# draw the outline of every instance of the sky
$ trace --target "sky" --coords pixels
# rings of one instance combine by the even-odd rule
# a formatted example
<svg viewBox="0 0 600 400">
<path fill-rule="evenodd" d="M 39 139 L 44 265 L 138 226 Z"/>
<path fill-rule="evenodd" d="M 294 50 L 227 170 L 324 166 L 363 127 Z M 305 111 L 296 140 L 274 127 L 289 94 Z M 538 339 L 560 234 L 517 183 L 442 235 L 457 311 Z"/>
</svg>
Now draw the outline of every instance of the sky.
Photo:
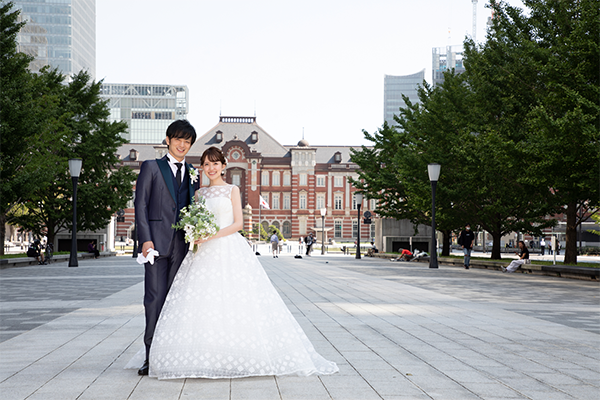
<svg viewBox="0 0 600 400">
<path fill-rule="evenodd" d="M 189 119 L 200 136 L 218 124 L 219 116 L 256 116 L 258 125 L 283 145 L 295 145 L 303 136 L 312 145 L 369 145 L 362 131 L 375 132 L 383 123 L 383 75 L 409 75 L 425 69 L 425 79 L 431 83 L 432 48 L 460 44 L 472 31 L 473 4 L 471 0 L 252 0 L 143 0 L 98 0 L 96 4 L 96 79 L 109 83 L 186 85 L 189 89 Z M 477 3 L 477 42 L 485 41 L 486 22 L 491 14 L 483 0 Z M 520 0 L 508 0 L 511 5 L 522 7 Z"/>
</svg>

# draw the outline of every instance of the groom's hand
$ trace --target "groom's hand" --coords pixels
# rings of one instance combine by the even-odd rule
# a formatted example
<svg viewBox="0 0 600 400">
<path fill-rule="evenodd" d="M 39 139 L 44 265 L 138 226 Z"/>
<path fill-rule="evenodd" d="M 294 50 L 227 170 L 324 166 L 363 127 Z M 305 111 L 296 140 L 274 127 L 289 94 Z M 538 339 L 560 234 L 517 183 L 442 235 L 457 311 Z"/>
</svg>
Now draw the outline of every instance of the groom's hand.
<svg viewBox="0 0 600 400">
<path fill-rule="evenodd" d="M 154 245 L 152 241 L 146 241 L 148 242 L 144 242 L 142 246 L 142 255 L 145 257 L 147 257 L 149 250 L 154 249 Z"/>
</svg>

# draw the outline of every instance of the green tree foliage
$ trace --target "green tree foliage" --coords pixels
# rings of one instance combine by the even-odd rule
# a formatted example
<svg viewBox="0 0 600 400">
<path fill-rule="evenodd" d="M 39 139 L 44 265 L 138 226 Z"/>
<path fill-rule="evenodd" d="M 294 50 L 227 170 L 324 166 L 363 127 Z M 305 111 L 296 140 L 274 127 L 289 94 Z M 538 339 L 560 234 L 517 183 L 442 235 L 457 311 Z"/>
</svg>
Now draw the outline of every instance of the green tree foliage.
<svg viewBox="0 0 600 400">
<path fill-rule="evenodd" d="M 499 103 L 507 105 L 502 115 L 490 115 L 490 119 L 507 120 L 508 127 L 499 133 L 519 146 L 518 157 L 512 157 L 508 162 L 523 160 L 521 168 L 524 172 L 522 181 L 553 193 L 547 200 L 567 215 L 565 263 L 577 263 L 576 228 L 582 222 L 577 216 L 599 207 L 600 197 L 597 169 L 600 162 L 599 124 L 600 120 L 600 89 L 598 68 L 600 64 L 600 11 L 597 0 L 549 0 L 544 2 L 525 0 L 524 3 L 529 9 L 527 14 L 502 2 L 493 1 L 491 5 L 494 11 L 493 25 L 485 45 L 480 50 L 471 42 L 466 43 L 466 65 L 470 81 L 479 93 L 487 93 L 494 100 L 481 106 L 490 110 Z"/>
<path fill-rule="evenodd" d="M 13 216 L 22 213 L 21 204 L 30 200 L 33 191 L 46 188 L 52 183 L 51 171 L 61 159 L 50 150 L 60 137 L 57 105 L 59 101 L 57 93 L 62 81 L 61 75 L 51 71 L 38 75 L 30 73 L 28 67 L 32 58 L 17 51 L 16 36 L 23 23 L 17 23 L 19 11 L 14 11 L 12 2 L 0 6 L 0 167 L 0 242 L 5 243 L 5 223 L 14 223 Z M 0 254 L 4 253 L 4 245 L 0 249 Z"/>
<path fill-rule="evenodd" d="M 59 160 L 49 171 L 51 175 L 50 185 L 41 185 L 32 192 L 24 205 L 26 212 L 12 216 L 15 223 L 37 234 L 46 234 L 51 242 L 59 230 L 72 228 L 72 197 L 73 188 L 68 166 L 68 158 L 79 158 L 83 160 L 81 174 L 79 178 L 77 202 L 77 222 L 79 230 L 97 230 L 106 226 L 115 210 L 125 207 L 132 194 L 132 184 L 136 176 L 130 168 L 115 169 L 118 160 L 116 154 L 117 148 L 126 142 L 120 135 L 126 128 L 126 124 L 122 122 L 107 123 L 108 111 L 106 104 L 100 97 L 100 83 L 91 82 L 88 72 L 81 72 L 74 76 L 68 85 L 60 85 L 56 89 L 56 96 L 60 99 L 56 109 L 60 114 L 54 129 L 62 135 L 49 147 L 49 151 Z M 42 76 L 55 73 L 42 72 Z M 43 135 L 53 133 L 44 130 Z"/>
</svg>

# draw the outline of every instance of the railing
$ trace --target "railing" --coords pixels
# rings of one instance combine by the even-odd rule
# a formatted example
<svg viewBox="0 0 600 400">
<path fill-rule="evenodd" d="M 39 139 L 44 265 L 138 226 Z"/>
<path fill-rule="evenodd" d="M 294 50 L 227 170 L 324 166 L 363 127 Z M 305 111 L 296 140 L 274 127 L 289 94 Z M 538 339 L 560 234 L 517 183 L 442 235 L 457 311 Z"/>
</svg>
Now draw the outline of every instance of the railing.
<svg viewBox="0 0 600 400">
<path fill-rule="evenodd" d="M 256 121 L 256 117 L 236 117 L 220 116 L 220 122 L 229 123 L 253 123 Z"/>
</svg>

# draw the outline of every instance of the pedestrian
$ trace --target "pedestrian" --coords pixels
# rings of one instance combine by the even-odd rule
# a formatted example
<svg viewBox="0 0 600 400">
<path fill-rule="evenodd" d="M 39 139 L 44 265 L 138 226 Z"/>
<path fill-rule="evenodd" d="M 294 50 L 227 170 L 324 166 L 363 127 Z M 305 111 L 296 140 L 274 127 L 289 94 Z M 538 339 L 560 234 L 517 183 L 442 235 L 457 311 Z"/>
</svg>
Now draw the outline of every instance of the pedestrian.
<svg viewBox="0 0 600 400">
<path fill-rule="evenodd" d="M 406 249 L 401 249 L 401 252 L 400 259 L 407 261 L 409 261 L 412 259 L 413 255 L 413 254 L 410 250 Z"/>
<path fill-rule="evenodd" d="M 39 239 L 35 239 L 30 245 L 27 251 L 27 256 L 30 257 L 35 257 L 39 264 L 40 265 L 45 265 L 46 263 L 43 252 L 42 251 L 42 247 L 41 243 Z"/>
<path fill-rule="evenodd" d="M 470 262 L 470 258 L 475 236 L 471 229 L 470 224 L 466 224 L 465 228 L 460 234 L 458 240 L 458 244 L 462 246 L 463 251 L 464 255 L 464 268 L 469 270 Z"/>
<path fill-rule="evenodd" d="M 99 258 L 99 252 L 96 247 L 96 245 L 94 241 L 91 241 L 88 245 L 88 253 L 93 253 L 95 259 Z"/>
<path fill-rule="evenodd" d="M 540 243 L 541 255 L 543 256 L 545 253 L 545 249 L 546 243 L 544 238 L 542 236 Z"/>
<path fill-rule="evenodd" d="M 199 172 L 186 162 L 185 157 L 196 140 L 196 131 L 187 120 L 176 120 L 167 127 L 165 142 L 169 153 L 160 159 L 143 161 L 136 184 L 135 215 L 141 254 L 140 261 L 145 263 L 144 291 L 145 325 L 144 342 L 146 351 L 145 360 L 138 372 L 139 375 L 148 375 L 150 350 L 159 316 L 167 295 L 179 268 L 188 250 L 183 230 L 176 230 L 171 226 L 179 222 L 181 209 L 189 205 L 199 185 L 198 179 L 190 179 L 192 171 Z"/>
<path fill-rule="evenodd" d="M 272 235 L 270 239 L 272 249 L 273 257 L 274 258 L 278 258 L 278 254 L 277 256 L 278 251 L 279 239 L 275 230 L 273 230 L 272 233 Z"/>
<path fill-rule="evenodd" d="M 310 254 L 312 250 L 313 240 L 312 231 L 310 234 L 305 237 L 306 251 L 306 256 L 311 256 Z"/>
<path fill-rule="evenodd" d="M 519 255 L 519 259 L 512 261 L 506 268 L 501 266 L 503 272 L 515 272 L 521 265 L 530 263 L 529 256 L 529 251 L 526 245 L 523 241 L 519 241 L 518 246 L 520 250 L 520 253 L 514 253 Z"/>
</svg>

